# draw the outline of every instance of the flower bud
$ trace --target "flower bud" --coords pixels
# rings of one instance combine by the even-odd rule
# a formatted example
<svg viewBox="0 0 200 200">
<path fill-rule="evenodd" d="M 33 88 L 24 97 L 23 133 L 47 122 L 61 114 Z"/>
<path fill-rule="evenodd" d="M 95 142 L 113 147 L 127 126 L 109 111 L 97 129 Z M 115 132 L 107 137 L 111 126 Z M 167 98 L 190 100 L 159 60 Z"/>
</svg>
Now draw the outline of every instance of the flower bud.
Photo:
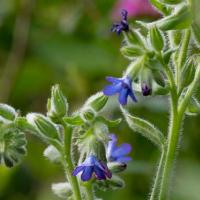
<svg viewBox="0 0 200 200">
<path fill-rule="evenodd" d="M 110 162 L 107 164 L 109 169 L 112 173 L 118 173 L 124 171 L 126 169 L 127 165 L 126 163 L 118 162 Z"/>
<path fill-rule="evenodd" d="M 147 83 L 142 83 L 141 89 L 142 91 L 143 96 L 147 96 L 151 95 L 152 91 L 151 87 L 146 84 Z"/>
<path fill-rule="evenodd" d="M 188 86 L 193 80 L 195 75 L 195 68 L 193 63 L 191 59 L 190 61 L 188 61 L 182 69 L 181 83 L 181 87 L 183 88 Z"/>
<path fill-rule="evenodd" d="M 38 131 L 38 133 L 42 136 L 48 137 L 51 138 L 58 138 L 58 132 L 56 126 L 46 117 L 40 114 L 35 113 L 31 113 L 27 115 L 26 118 L 29 124 L 30 124 L 35 127 Z"/>
<path fill-rule="evenodd" d="M 52 184 L 52 190 L 54 194 L 63 199 L 70 198 L 72 195 L 72 190 L 70 184 L 67 182 L 62 182 L 64 183 L 60 183 Z"/>
<path fill-rule="evenodd" d="M 48 101 L 47 106 L 48 111 L 47 115 L 52 118 L 60 118 L 64 117 L 67 113 L 68 109 L 68 105 L 67 100 L 63 94 L 59 86 L 60 85 L 56 85 L 52 87 L 51 93 L 51 97 Z"/>
<path fill-rule="evenodd" d="M 155 50 L 159 52 L 162 51 L 163 47 L 164 49 L 164 37 L 159 29 L 155 26 L 154 26 L 150 28 L 150 40 L 152 45 Z"/>
<path fill-rule="evenodd" d="M 6 120 L 10 121 L 13 121 L 15 118 L 17 114 L 14 108 L 6 104 L 0 104 L 0 122 L 1 120 L 4 121 L 8 121 Z"/>
<path fill-rule="evenodd" d="M 92 96 L 88 99 L 83 107 L 84 108 L 87 110 L 87 108 L 90 108 L 95 111 L 98 112 L 102 110 L 107 102 L 108 98 L 109 97 L 105 96 L 102 92 L 99 92 Z"/>
<path fill-rule="evenodd" d="M 152 75 L 151 71 L 147 68 L 144 68 L 141 73 L 140 77 L 141 89 L 143 96 L 147 96 L 151 95 L 152 91 Z"/>
<path fill-rule="evenodd" d="M 59 163 L 61 159 L 61 155 L 59 151 L 52 145 L 49 145 L 46 149 L 45 148 L 44 155 L 47 159 L 48 157 L 48 160 L 54 163 Z"/>
</svg>

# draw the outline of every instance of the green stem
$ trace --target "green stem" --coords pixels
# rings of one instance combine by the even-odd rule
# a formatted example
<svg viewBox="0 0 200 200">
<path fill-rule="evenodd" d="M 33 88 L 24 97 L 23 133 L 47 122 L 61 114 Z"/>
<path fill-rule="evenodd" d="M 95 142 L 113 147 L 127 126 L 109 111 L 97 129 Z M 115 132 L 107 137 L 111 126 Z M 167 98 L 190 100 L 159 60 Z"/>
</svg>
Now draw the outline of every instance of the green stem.
<svg viewBox="0 0 200 200">
<path fill-rule="evenodd" d="M 74 197 L 75 200 L 81 200 L 81 194 L 77 178 L 74 176 L 72 176 L 72 172 L 74 168 L 71 156 L 71 148 L 72 132 L 72 128 L 68 126 L 63 122 L 62 124 L 64 128 L 64 149 L 65 147 L 64 156 L 64 160 L 65 160 L 63 164 L 67 179 L 69 182 L 72 188 L 73 193 Z"/>
<path fill-rule="evenodd" d="M 177 108 L 177 106 L 174 107 L 173 105 L 176 105 L 176 102 L 172 103 L 171 124 L 170 125 L 167 143 L 166 158 L 164 162 L 164 166 L 163 175 L 161 179 L 160 194 L 159 199 L 162 200 L 166 200 L 166 198 L 168 190 L 169 182 L 171 174 L 171 170 L 172 170 L 176 154 L 176 150 L 179 139 L 179 132 L 181 125 L 182 119 L 183 117 L 178 115 Z"/>
<path fill-rule="evenodd" d="M 179 55 L 176 67 L 176 84 L 179 92 L 180 87 L 179 89 L 180 83 L 181 69 L 183 66 L 187 58 L 187 53 L 188 47 L 190 40 L 191 32 L 190 30 L 186 30 L 185 33 L 181 47 L 180 51 L 180 55 Z"/>
<path fill-rule="evenodd" d="M 175 99 L 172 94 L 171 100 L 172 99 L 171 119 L 171 123 L 168 136 L 167 147 L 166 157 L 164 167 L 163 175 L 161 180 L 161 184 L 159 200 L 166 200 L 167 193 L 167 189 L 169 185 L 169 182 L 176 154 L 177 145 L 179 140 L 179 136 L 181 125 L 183 119 L 184 113 L 192 96 L 192 95 L 197 87 L 200 79 L 200 64 L 197 68 L 196 74 L 194 79 L 187 91 L 184 98 L 181 102 L 179 106 L 178 105 L 178 101 L 173 102 Z"/>
<path fill-rule="evenodd" d="M 163 174 L 163 170 L 165 157 L 166 156 L 165 154 L 166 150 L 165 152 L 165 147 L 163 147 L 161 156 L 158 167 L 156 175 L 154 182 L 154 184 L 151 192 L 150 199 L 148 200 L 153 200 L 157 199 L 157 197 L 159 193 L 159 191 L 160 181 Z"/>
</svg>

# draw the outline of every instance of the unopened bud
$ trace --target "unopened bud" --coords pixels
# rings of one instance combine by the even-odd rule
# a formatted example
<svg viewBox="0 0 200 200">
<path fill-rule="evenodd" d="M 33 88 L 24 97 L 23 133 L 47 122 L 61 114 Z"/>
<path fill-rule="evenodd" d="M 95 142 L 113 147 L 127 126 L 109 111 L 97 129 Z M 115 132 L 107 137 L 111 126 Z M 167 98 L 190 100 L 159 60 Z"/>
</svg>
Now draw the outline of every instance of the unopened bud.
<svg viewBox="0 0 200 200">
<path fill-rule="evenodd" d="M 14 108 L 6 104 L 0 104 L 0 117 L 2 120 L 6 120 L 13 121 L 15 118 L 17 114 Z"/>
<path fill-rule="evenodd" d="M 46 117 L 40 114 L 35 113 L 31 113 L 27 115 L 26 118 L 28 122 L 29 123 L 37 129 L 39 133 L 40 134 L 50 138 L 58 138 L 58 131 L 55 125 Z"/>
<path fill-rule="evenodd" d="M 52 118 L 60 118 L 64 117 L 67 113 L 68 109 L 68 105 L 66 97 L 63 94 L 59 86 L 60 85 L 56 85 L 52 87 L 51 93 L 51 97 L 48 101 L 47 107 L 48 111 L 48 116 Z"/>
<path fill-rule="evenodd" d="M 150 28 L 150 40 L 153 47 L 156 51 L 160 52 L 164 47 L 164 37 L 159 29 L 155 26 L 154 26 Z"/>
</svg>

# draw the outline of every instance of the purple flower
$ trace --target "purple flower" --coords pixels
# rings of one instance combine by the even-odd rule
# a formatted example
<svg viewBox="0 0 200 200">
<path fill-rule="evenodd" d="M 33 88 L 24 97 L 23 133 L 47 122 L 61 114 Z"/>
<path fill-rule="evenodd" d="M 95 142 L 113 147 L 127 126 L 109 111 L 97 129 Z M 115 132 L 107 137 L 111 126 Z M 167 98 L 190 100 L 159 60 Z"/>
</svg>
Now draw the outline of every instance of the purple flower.
<svg viewBox="0 0 200 200">
<path fill-rule="evenodd" d="M 112 175 L 108 168 L 106 164 L 105 164 L 101 161 L 97 160 L 97 159 L 94 155 L 90 155 L 83 163 L 75 168 L 72 174 L 74 176 L 75 176 L 79 173 L 82 172 L 81 176 L 81 180 L 84 181 L 88 181 L 92 176 L 94 174 L 98 180 L 105 180 L 107 178 L 111 178 L 112 176 Z"/>
<path fill-rule="evenodd" d="M 143 83 L 142 86 L 142 92 L 143 96 L 147 96 L 151 95 L 152 91 L 152 90 L 147 84 Z"/>
<path fill-rule="evenodd" d="M 120 104 L 122 105 L 126 105 L 127 103 L 128 96 L 130 96 L 133 101 L 136 102 L 138 102 L 137 101 L 132 89 L 132 82 L 131 78 L 128 77 L 122 78 L 107 77 L 106 79 L 107 81 L 112 83 L 112 85 L 109 85 L 105 87 L 103 91 L 104 95 L 109 96 L 111 96 L 118 93 L 119 94 L 119 98 L 118 99 Z"/>
<path fill-rule="evenodd" d="M 131 157 L 127 157 L 127 154 L 129 154 L 132 148 L 130 144 L 124 143 L 119 146 L 117 146 L 117 138 L 115 134 L 110 134 L 110 139 L 111 139 L 108 143 L 108 145 L 106 149 L 106 155 L 109 162 L 113 162 L 126 163 L 131 160 Z"/>
<path fill-rule="evenodd" d="M 129 30 L 129 26 L 127 20 L 128 13 L 127 11 L 123 9 L 121 12 L 121 14 L 122 20 L 120 22 L 116 23 L 113 24 L 111 30 L 112 32 L 116 32 L 119 36 L 122 31 L 128 32 Z"/>
</svg>

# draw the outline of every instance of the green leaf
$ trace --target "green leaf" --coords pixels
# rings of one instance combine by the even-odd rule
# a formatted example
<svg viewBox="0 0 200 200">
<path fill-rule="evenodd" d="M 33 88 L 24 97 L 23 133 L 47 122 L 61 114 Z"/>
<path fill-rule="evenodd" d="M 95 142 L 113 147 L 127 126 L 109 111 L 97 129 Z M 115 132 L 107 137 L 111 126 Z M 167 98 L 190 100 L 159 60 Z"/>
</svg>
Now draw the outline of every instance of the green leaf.
<svg viewBox="0 0 200 200">
<path fill-rule="evenodd" d="M 188 28 L 191 24 L 192 19 L 191 15 L 191 11 L 189 10 L 188 6 L 184 5 L 182 7 L 178 7 L 178 8 L 175 12 L 175 13 L 162 19 L 152 23 L 152 25 L 156 24 L 160 29 L 164 31 L 173 30 L 179 30 Z"/>
<path fill-rule="evenodd" d="M 156 7 L 156 8 L 164 14 L 166 15 L 170 14 L 171 10 L 171 9 L 164 4 L 162 3 L 158 0 L 150 0 L 151 4 Z"/>
<path fill-rule="evenodd" d="M 165 142 L 165 139 L 162 133 L 162 132 L 149 122 L 145 120 L 134 116 L 129 114 L 123 107 L 121 107 L 123 114 L 130 128 L 134 131 L 139 133 L 143 136 L 150 140 L 152 142 L 160 148 L 158 149 L 162 149 Z"/>
<path fill-rule="evenodd" d="M 98 116 L 96 119 L 96 121 L 99 121 L 106 124 L 109 128 L 112 128 L 117 126 L 121 123 L 122 119 L 121 118 L 114 120 L 110 120 L 105 118 L 101 116 Z"/>
</svg>

